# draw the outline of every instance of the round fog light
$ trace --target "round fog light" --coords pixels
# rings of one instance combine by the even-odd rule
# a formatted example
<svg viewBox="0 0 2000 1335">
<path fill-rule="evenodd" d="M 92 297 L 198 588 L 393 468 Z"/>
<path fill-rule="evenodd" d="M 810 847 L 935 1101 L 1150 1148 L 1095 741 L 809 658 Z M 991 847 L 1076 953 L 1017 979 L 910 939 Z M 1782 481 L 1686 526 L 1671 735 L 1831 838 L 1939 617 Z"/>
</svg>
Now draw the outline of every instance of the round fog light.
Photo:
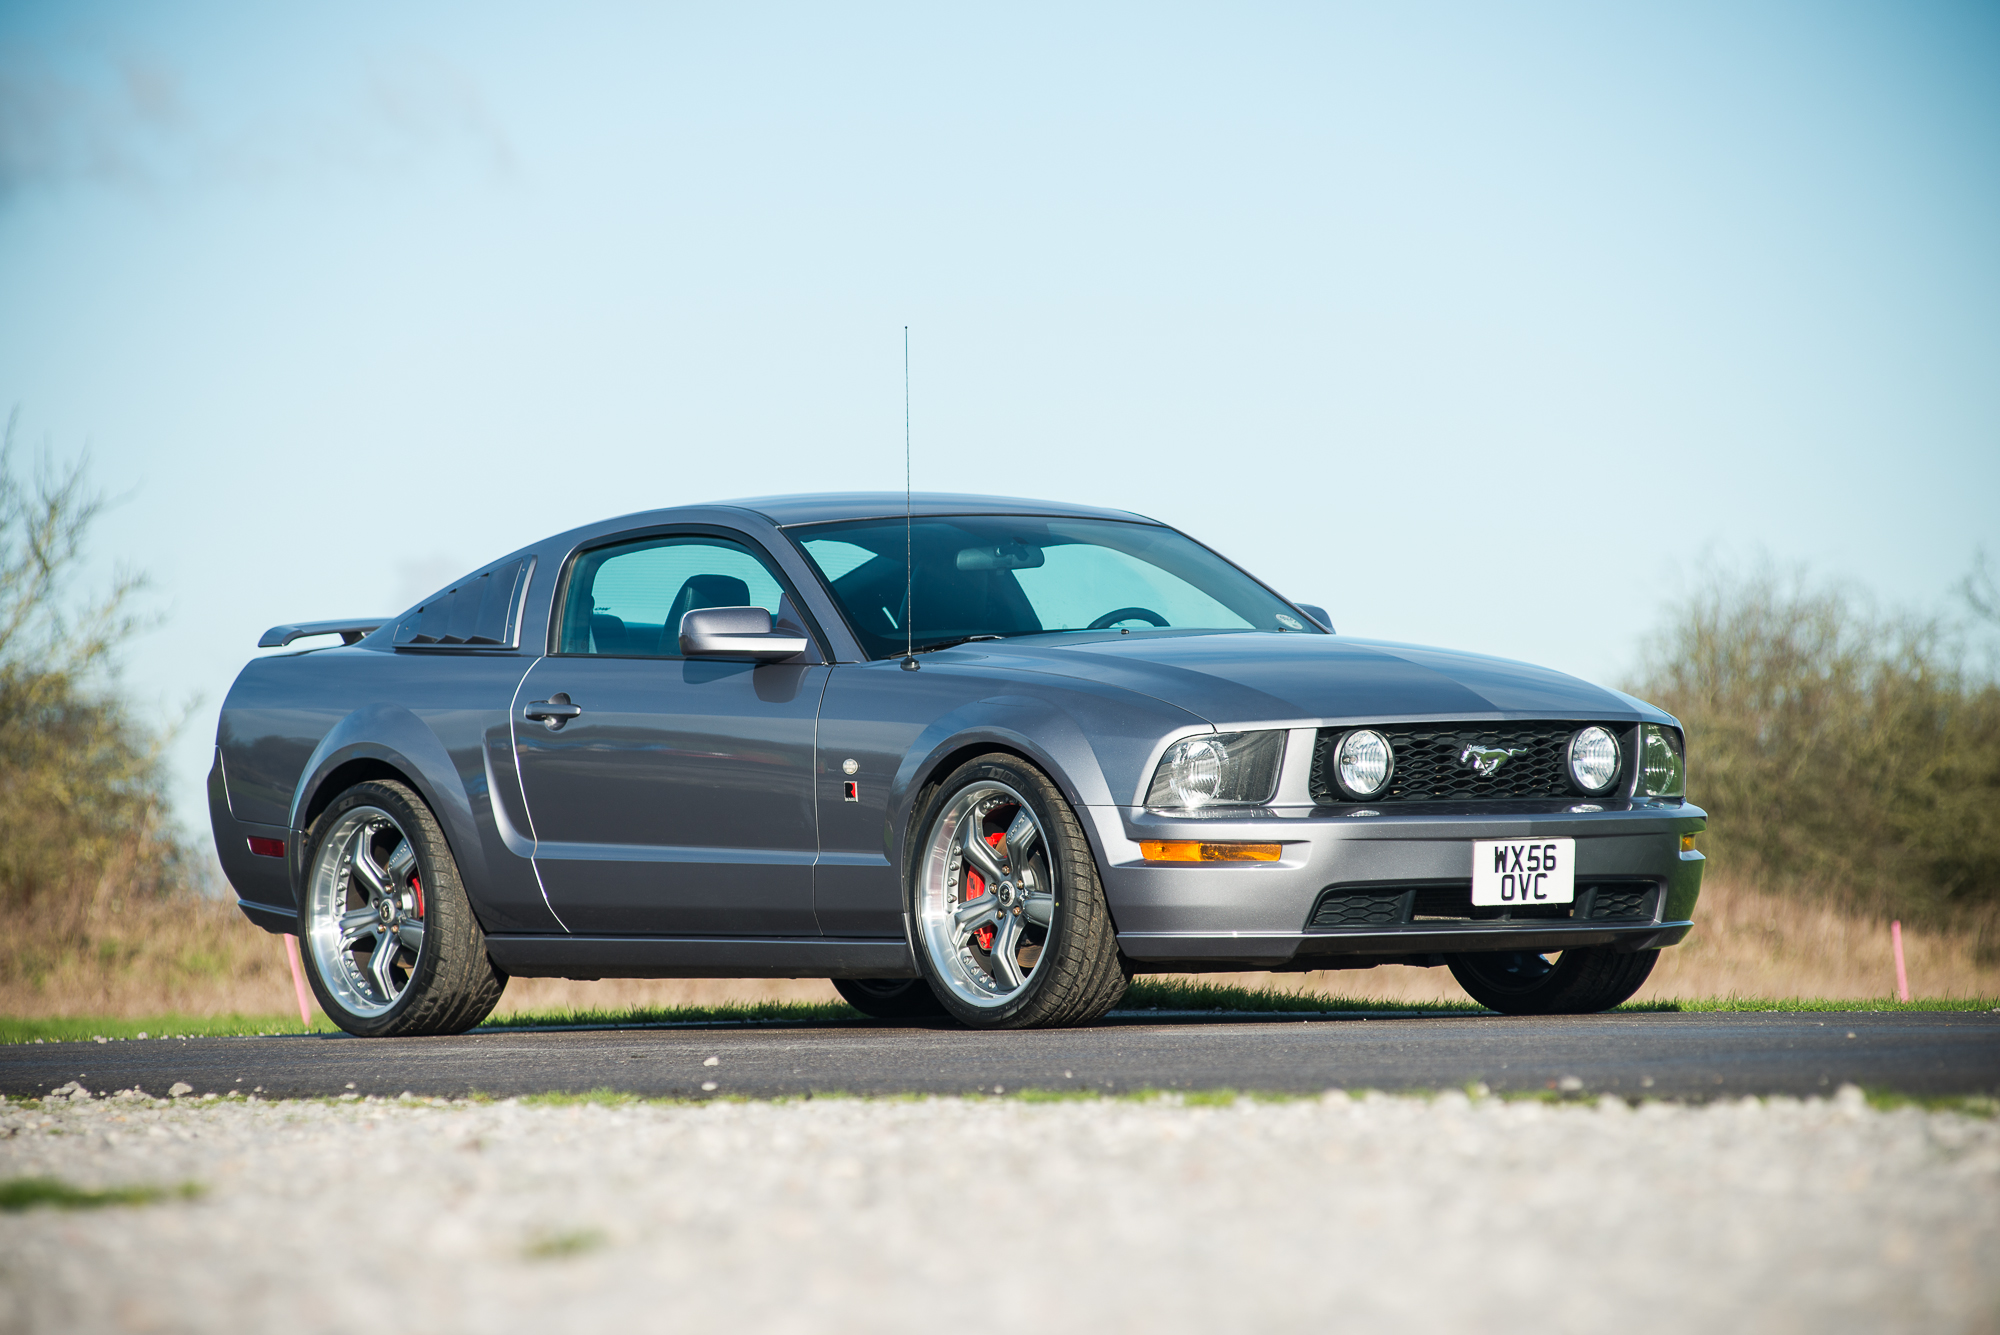
<svg viewBox="0 0 2000 1335">
<path fill-rule="evenodd" d="M 1339 784 L 1346 795 L 1359 800 L 1371 797 L 1385 790 L 1393 773 L 1394 759 L 1390 744 L 1382 734 L 1373 730 L 1362 729 L 1347 733 L 1338 745 L 1335 768 Z"/>
<path fill-rule="evenodd" d="M 1621 766 L 1621 759 L 1616 739 L 1607 729 L 1594 725 L 1580 730 L 1571 737 L 1568 749 L 1568 766 L 1576 786 L 1587 794 L 1596 795 L 1607 792 L 1616 780 Z"/>
</svg>

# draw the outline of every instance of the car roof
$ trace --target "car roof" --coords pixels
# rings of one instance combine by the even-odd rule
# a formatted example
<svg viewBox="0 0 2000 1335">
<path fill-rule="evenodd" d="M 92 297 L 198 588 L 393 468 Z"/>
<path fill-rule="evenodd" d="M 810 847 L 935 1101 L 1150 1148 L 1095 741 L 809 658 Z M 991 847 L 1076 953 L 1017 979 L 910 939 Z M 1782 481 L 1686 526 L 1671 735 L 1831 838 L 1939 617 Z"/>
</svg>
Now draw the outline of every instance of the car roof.
<svg viewBox="0 0 2000 1335">
<path fill-rule="evenodd" d="M 714 504 L 755 511 L 781 527 L 849 520 L 901 517 L 905 514 L 906 493 L 882 491 L 780 495 L 720 501 Z M 939 492 L 914 492 L 907 497 L 910 513 L 921 516 L 991 514 L 1097 518 L 1158 523 L 1133 512 L 1042 500 Z"/>
</svg>

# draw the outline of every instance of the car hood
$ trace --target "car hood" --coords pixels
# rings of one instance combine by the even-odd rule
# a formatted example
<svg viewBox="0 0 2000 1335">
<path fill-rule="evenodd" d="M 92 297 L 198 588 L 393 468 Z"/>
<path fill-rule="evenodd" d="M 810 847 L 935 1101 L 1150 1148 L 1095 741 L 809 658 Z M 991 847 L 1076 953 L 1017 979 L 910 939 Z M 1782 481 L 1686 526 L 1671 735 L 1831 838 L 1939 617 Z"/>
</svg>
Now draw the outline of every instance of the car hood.
<svg viewBox="0 0 2000 1335">
<path fill-rule="evenodd" d="M 1176 705 L 1219 726 L 1260 723 L 1518 717 L 1669 721 L 1669 716 L 1637 699 L 1556 671 L 1506 659 L 1414 645 L 1331 636 L 1260 633 L 1141 633 L 1128 635 L 1044 636 L 964 646 L 938 655 L 955 663 L 981 659 L 989 666 L 1078 677 L 1139 692 Z"/>
</svg>

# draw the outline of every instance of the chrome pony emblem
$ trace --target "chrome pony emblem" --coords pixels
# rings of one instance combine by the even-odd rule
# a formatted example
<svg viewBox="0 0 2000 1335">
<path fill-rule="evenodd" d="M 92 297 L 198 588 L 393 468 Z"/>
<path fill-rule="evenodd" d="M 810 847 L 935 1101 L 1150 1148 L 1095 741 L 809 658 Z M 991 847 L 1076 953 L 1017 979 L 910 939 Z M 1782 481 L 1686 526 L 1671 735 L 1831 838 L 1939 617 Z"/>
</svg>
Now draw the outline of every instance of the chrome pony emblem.
<svg viewBox="0 0 2000 1335">
<path fill-rule="evenodd" d="M 1458 763 L 1472 769 L 1482 777 L 1490 776 L 1517 753 L 1518 748 L 1484 747 L 1473 744 L 1466 744 L 1458 758 Z"/>
</svg>

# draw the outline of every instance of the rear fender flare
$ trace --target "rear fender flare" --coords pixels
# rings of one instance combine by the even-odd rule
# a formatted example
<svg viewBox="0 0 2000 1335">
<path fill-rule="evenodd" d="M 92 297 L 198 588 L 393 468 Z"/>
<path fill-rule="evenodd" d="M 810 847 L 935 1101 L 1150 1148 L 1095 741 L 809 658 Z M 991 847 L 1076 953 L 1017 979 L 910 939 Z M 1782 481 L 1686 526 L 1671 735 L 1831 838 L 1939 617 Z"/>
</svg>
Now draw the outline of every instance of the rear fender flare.
<svg viewBox="0 0 2000 1335">
<path fill-rule="evenodd" d="M 357 760 L 376 760 L 396 770 L 413 786 L 438 819 L 465 884 L 471 887 L 484 883 L 486 870 L 470 798 L 445 746 L 425 723 L 406 708 L 378 703 L 349 713 L 324 736 L 307 763 L 292 802 L 289 820 L 299 855 L 293 869 L 295 890 L 305 876 L 303 838 L 307 813 L 329 777 L 343 766 Z"/>
</svg>

